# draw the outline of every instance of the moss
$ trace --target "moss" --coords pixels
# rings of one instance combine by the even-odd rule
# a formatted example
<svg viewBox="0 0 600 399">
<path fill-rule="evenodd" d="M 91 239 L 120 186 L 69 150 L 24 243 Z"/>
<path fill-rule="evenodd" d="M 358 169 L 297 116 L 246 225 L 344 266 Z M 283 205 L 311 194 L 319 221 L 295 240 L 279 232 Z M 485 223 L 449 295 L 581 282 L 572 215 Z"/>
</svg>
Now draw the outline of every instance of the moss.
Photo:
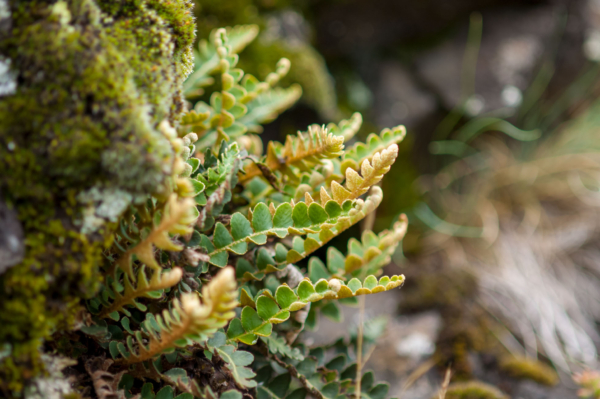
<svg viewBox="0 0 600 399">
<path fill-rule="evenodd" d="M 192 67 L 191 45 L 194 40 L 194 23 L 188 1 L 178 0 L 72 0 L 20 2 L 10 1 L 10 36 L 0 41 L 0 54 L 3 61 L 10 64 L 16 84 L 15 91 L 0 98 L 0 200 L 16 210 L 25 232 L 26 255 L 23 261 L 0 276 L 0 344 L 11 342 L 11 353 L 0 361 L 0 391 L 19 391 L 26 379 L 33 377 L 43 368 L 38 351 L 42 341 L 54 331 L 72 324 L 81 300 L 94 294 L 98 286 L 98 271 L 102 250 L 111 238 L 115 220 L 128 206 L 150 194 L 166 191 L 173 152 L 168 140 L 156 127 L 165 118 L 175 124 L 183 107 L 180 85 Z"/>
<path fill-rule="evenodd" d="M 509 397 L 505 395 L 495 387 L 491 385 L 476 381 L 471 381 L 469 382 L 451 384 L 448 388 L 445 398 L 448 399 L 509 399 Z"/>
<path fill-rule="evenodd" d="M 520 357 L 511 356 L 503 359 L 500 363 L 501 370 L 516 379 L 528 379 L 537 382 L 541 384 L 550 386 L 555 385 L 558 381 L 558 376 L 555 370 L 551 367 L 539 361 Z"/>
</svg>

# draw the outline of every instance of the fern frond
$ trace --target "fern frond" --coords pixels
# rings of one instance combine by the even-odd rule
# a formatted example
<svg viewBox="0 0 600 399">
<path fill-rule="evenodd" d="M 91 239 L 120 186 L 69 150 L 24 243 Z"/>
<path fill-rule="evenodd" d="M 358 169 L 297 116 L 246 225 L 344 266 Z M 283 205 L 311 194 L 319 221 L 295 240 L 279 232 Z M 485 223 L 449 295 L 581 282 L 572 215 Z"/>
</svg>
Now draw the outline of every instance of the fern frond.
<svg viewBox="0 0 600 399">
<path fill-rule="evenodd" d="M 240 213 L 235 214 L 231 217 L 229 230 L 221 223 L 216 224 L 212 242 L 207 236 L 202 236 L 201 245 L 207 252 L 212 265 L 223 267 L 227 264 L 228 251 L 241 256 L 247 252 L 249 243 L 264 245 L 269 235 L 284 238 L 290 235 L 309 235 L 305 241 L 297 237 L 294 242 L 301 242 L 303 254 L 311 253 L 335 236 L 360 220 L 379 205 L 382 197 L 381 189 L 374 187 L 373 194 L 365 200 L 354 200 L 353 195 L 362 195 L 362 191 L 355 189 L 351 192 L 333 182 L 332 186 L 333 200 L 323 187 L 320 194 L 320 205 L 308 193 L 305 197 L 305 202 L 293 203 L 283 203 L 276 208 L 271 204 L 270 208 L 261 202 L 249 214 L 252 222 Z M 389 163 L 395 159 L 395 152 L 383 150 L 382 157 L 374 157 L 374 168 L 370 164 L 364 168 L 366 177 L 355 188 L 361 189 L 372 180 L 377 183 L 389 168 Z M 294 249 L 288 253 L 291 259 L 296 259 L 300 254 L 296 249 L 298 245 L 294 244 Z M 351 182 L 350 188 L 354 187 Z"/>
<path fill-rule="evenodd" d="M 258 383 L 252 379 L 256 374 L 248 367 L 254 360 L 253 355 L 249 352 L 238 350 L 232 345 L 227 344 L 227 339 L 225 333 L 220 332 L 216 332 L 214 336 L 207 341 L 207 349 L 220 357 L 224 362 L 228 370 L 230 371 L 237 386 L 243 389 L 255 387 Z"/>
<path fill-rule="evenodd" d="M 290 263 L 295 263 L 304 258 L 323 246 L 332 239 L 347 229 L 361 220 L 368 214 L 375 210 L 379 205 L 383 197 L 383 191 L 377 186 L 373 186 L 369 195 L 365 200 L 358 199 L 355 206 L 349 213 L 349 217 L 339 222 L 331 228 L 324 228 L 319 233 L 309 234 L 306 239 L 299 237 L 294 237 L 292 248 L 286 254 L 285 262 Z M 278 265 L 284 263 L 279 261 Z"/>
<path fill-rule="evenodd" d="M 296 167 L 304 171 L 308 171 L 322 160 L 336 158 L 343 154 L 344 145 L 343 144 L 344 140 L 343 136 L 338 136 L 328 132 L 326 128 L 317 125 L 313 125 L 309 127 L 307 134 L 298 131 L 297 136 L 288 135 L 284 145 L 270 140 L 267 149 L 267 154 L 264 160 L 264 164 L 273 172 L 280 170 L 284 170 L 290 167 Z M 246 173 L 239 176 L 240 183 L 242 183 L 262 174 L 261 170 L 254 163 L 250 163 L 246 168 Z"/>
<path fill-rule="evenodd" d="M 162 295 L 162 290 L 169 288 L 177 284 L 181 279 L 183 275 L 183 270 L 177 267 L 164 273 L 159 270 L 153 270 L 151 279 L 148 281 L 145 271 L 145 266 L 141 266 L 137 275 L 137 285 L 134 286 L 127 274 L 124 275 L 122 293 L 119 282 L 114 281 L 109 289 L 107 286 L 108 295 L 112 300 L 112 302 L 107 301 L 103 303 L 104 307 L 98 315 L 101 318 L 109 317 L 115 320 L 119 319 L 119 310 L 129 316 L 131 315 L 125 308 L 125 306 L 134 306 L 142 311 L 146 311 L 146 306 L 140 303 L 136 302 L 136 299 L 142 297 L 154 299 L 159 299 Z"/>
<path fill-rule="evenodd" d="M 222 210 L 224 205 L 231 200 L 231 189 L 235 186 L 237 179 L 237 173 L 241 164 L 241 154 L 237 143 L 233 143 L 228 146 L 223 143 L 217 157 L 215 157 L 210 149 L 206 150 L 204 164 L 202 167 L 202 173 L 197 175 L 197 179 L 205 185 L 206 189 L 196 198 L 196 202 L 203 207 L 200 212 L 197 222 L 197 226 L 202 230 L 208 229 L 212 227 L 214 223 L 214 215 L 218 215 Z"/>
<path fill-rule="evenodd" d="M 155 319 L 151 314 L 147 314 L 147 319 L 143 324 L 143 331 L 134 332 L 136 343 L 130 335 L 127 340 L 127 349 L 122 343 L 116 344 L 119 351 L 125 358 L 120 363 L 127 364 L 136 363 L 152 359 L 164 352 L 177 347 L 182 347 L 206 340 L 220 328 L 224 327 L 235 315 L 234 309 L 237 305 L 238 292 L 233 268 L 226 268 L 221 271 L 206 285 L 202 289 L 202 297 L 203 303 L 201 303 L 197 294 L 183 294 L 180 300 L 174 299 L 172 303 L 172 309 L 163 311 L 162 315 L 157 315 Z"/>
<path fill-rule="evenodd" d="M 194 71 L 185 81 L 183 85 L 184 95 L 188 97 L 201 95 L 203 92 L 201 88 L 208 85 L 212 84 L 214 80 L 209 76 L 216 73 L 219 66 L 220 57 L 217 52 L 217 48 L 214 44 L 216 34 L 218 30 L 214 30 L 210 35 L 209 40 L 200 40 L 198 44 L 198 50 L 195 54 L 195 66 Z M 236 54 L 243 50 L 246 46 L 254 40 L 258 34 L 259 30 L 258 25 L 237 25 L 239 26 L 225 28 L 227 33 L 231 54 Z"/>
<path fill-rule="evenodd" d="M 379 135 L 372 133 L 368 136 L 365 143 L 359 142 L 355 144 L 346 151 L 342 159 L 341 168 L 342 173 L 345 173 L 346 169 L 349 167 L 356 169 L 366 160 L 370 160 L 377 153 L 387 148 L 393 144 L 397 144 L 403 140 L 406 134 L 406 130 L 404 126 L 400 125 L 390 129 L 383 129 Z"/>
<path fill-rule="evenodd" d="M 210 105 L 200 101 L 194 106 L 194 113 L 184 116 L 183 121 L 189 122 L 199 136 L 199 146 L 208 147 L 218 144 L 222 140 L 228 141 L 238 138 L 247 132 L 261 133 L 262 129 L 260 123 L 267 123 L 298 100 L 302 92 L 298 85 L 293 85 L 286 89 L 273 87 L 289 72 L 290 61 L 282 57 L 277 64 L 275 72 L 270 73 L 264 82 L 259 82 L 253 75 L 247 75 L 240 69 L 234 68 L 239 60 L 230 43 L 225 29 L 218 29 L 215 33 L 213 42 L 219 59 L 218 67 L 214 71 L 220 71 L 222 92 L 214 92 L 210 98 Z"/>
<path fill-rule="evenodd" d="M 350 275 L 357 271 L 367 275 L 378 273 L 382 267 L 389 263 L 390 258 L 405 235 L 408 223 L 406 216 L 402 214 L 391 230 L 385 230 L 376 235 L 372 231 L 366 230 L 362 233 L 361 242 L 352 237 L 348 243 L 348 252 L 345 257 L 334 247 L 328 248 L 327 257 L 327 268 L 331 273 L 342 275 L 346 274 Z M 311 268 L 324 267 L 318 258 L 311 258 L 309 265 L 309 271 Z"/>
<path fill-rule="evenodd" d="M 175 234 L 184 235 L 192 232 L 192 225 L 198 217 L 194 201 L 192 198 L 178 199 L 176 194 L 172 194 L 165 205 L 162 219 L 141 242 L 129 249 L 116 261 L 116 265 L 122 269 L 135 282 L 132 260 L 132 255 L 136 255 L 139 260 L 144 264 L 155 270 L 160 270 L 161 268 L 154 256 L 154 247 L 165 250 L 174 251 L 181 251 L 183 246 L 172 241 L 168 234 Z"/>
<path fill-rule="evenodd" d="M 293 84 L 286 88 L 276 87 L 261 93 L 251 102 L 247 104 L 247 113 L 239 118 L 239 123 L 245 126 L 248 132 L 257 133 L 262 133 L 263 129 L 262 125 L 273 121 L 280 114 L 296 103 L 302 95 L 302 88 L 297 84 Z"/>
<path fill-rule="evenodd" d="M 327 129 L 333 134 L 337 136 L 341 136 L 344 138 L 344 142 L 347 142 L 354 137 L 359 130 L 362 125 L 362 115 L 356 111 L 349 120 L 341 120 L 338 124 L 332 123 L 327 124 Z"/>
<path fill-rule="evenodd" d="M 333 196 L 336 201 L 357 198 L 368 191 L 370 187 L 380 182 L 384 174 L 388 172 L 391 166 L 395 161 L 398 154 L 398 146 L 394 143 L 380 152 L 375 153 L 370 160 L 366 159 L 361 163 L 360 170 L 360 175 L 352 168 L 347 168 L 345 172 L 346 177 L 345 188 L 335 181 L 332 182 L 331 187 Z"/>
<path fill-rule="evenodd" d="M 352 192 L 333 181 L 332 186 L 333 199 L 323 187 L 320 193 L 320 204 L 315 201 L 310 194 L 306 193 L 305 202 L 293 203 L 283 203 L 276 208 L 271 204 L 270 208 L 261 202 L 249 214 L 252 222 L 240 213 L 235 214 L 231 217 L 229 230 L 221 223 L 217 223 L 212 241 L 206 236 L 202 236 L 201 245 L 207 252 L 212 265 L 223 267 L 227 264 L 228 251 L 240 256 L 247 252 L 249 243 L 264 245 L 269 235 L 284 238 L 290 235 L 309 235 L 306 239 L 295 237 L 292 250 L 287 252 L 286 261 L 291 264 L 305 257 L 354 224 L 361 220 L 379 205 L 383 194 L 379 187 L 374 186 L 371 194 L 365 201 L 355 198 L 364 193 L 363 188 L 370 182 L 379 182 L 394 160 L 397 153 L 397 146 L 393 146 L 374 157 L 372 166 L 367 160 L 363 164 L 364 180 L 356 172 L 352 182 L 347 182 L 347 186 Z"/>
<path fill-rule="evenodd" d="M 310 303 L 319 301 L 323 299 L 339 299 L 382 292 L 401 286 L 404 282 L 404 275 L 400 276 L 382 277 L 379 281 L 373 276 L 368 276 L 362 284 L 358 279 L 351 279 L 347 285 L 339 279 L 333 279 L 329 281 L 323 279 L 314 284 L 308 279 L 304 279 L 295 290 L 284 284 L 278 288 L 274 296 L 267 291 L 258 296 L 253 306 L 245 306 L 242 311 L 240 319 L 232 319 L 227 332 L 228 339 L 242 342 L 249 345 L 253 345 L 257 342 L 258 336 L 271 336 L 273 324 L 279 324 L 289 319 L 290 313 L 301 309 Z"/>
</svg>

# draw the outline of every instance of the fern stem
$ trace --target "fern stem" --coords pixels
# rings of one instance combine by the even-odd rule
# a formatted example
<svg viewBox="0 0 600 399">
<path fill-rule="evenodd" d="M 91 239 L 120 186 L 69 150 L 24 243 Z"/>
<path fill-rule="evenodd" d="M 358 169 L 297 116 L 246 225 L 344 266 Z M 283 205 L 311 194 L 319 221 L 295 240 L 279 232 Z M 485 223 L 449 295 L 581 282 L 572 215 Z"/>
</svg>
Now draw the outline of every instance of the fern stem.
<svg viewBox="0 0 600 399">
<path fill-rule="evenodd" d="M 361 395 L 361 389 L 362 367 L 363 333 L 364 316 L 365 308 L 365 297 L 361 296 L 359 299 L 359 319 L 357 339 L 357 372 L 356 379 L 355 398 L 360 399 Z"/>
</svg>

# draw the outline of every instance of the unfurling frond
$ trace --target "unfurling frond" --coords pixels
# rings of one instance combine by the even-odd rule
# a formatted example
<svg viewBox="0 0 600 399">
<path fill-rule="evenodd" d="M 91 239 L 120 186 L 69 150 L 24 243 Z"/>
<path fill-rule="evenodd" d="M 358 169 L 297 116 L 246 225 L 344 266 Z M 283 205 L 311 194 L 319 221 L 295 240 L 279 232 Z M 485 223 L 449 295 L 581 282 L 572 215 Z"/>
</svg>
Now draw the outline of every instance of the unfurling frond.
<svg viewBox="0 0 600 399">
<path fill-rule="evenodd" d="M 123 344 L 111 342 L 125 359 L 120 362 L 127 364 L 140 362 L 154 358 L 164 352 L 177 347 L 182 347 L 204 341 L 229 322 L 235 315 L 234 310 L 238 303 L 237 299 L 238 295 L 234 269 L 226 268 L 219 272 L 202 290 L 202 304 L 197 294 L 193 293 L 182 295 L 180 300 L 174 299 L 171 310 L 164 310 L 162 315 L 154 317 L 148 313 L 147 319 L 143 324 L 143 331 L 138 331 L 133 334 L 137 342 L 135 344 L 131 335 L 127 340 L 127 349 Z"/>
<path fill-rule="evenodd" d="M 298 311 L 310 303 L 319 301 L 323 299 L 339 299 L 382 292 L 401 286 L 404 282 L 404 275 L 399 276 L 383 277 L 378 281 L 374 276 L 368 276 L 362 284 L 358 279 L 351 279 L 347 285 L 339 279 L 333 279 L 329 281 L 323 279 L 314 284 L 308 279 L 303 280 L 294 291 L 286 284 L 279 286 L 274 296 L 267 291 L 259 295 L 254 302 L 254 306 L 245 306 L 241 314 L 241 318 L 232 320 L 227 332 L 228 339 L 242 342 L 251 345 L 255 344 L 259 336 L 271 336 L 273 324 L 280 324 L 290 318 L 291 312 Z"/>
<path fill-rule="evenodd" d="M 268 146 L 267 153 L 264 163 L 272 172 L 280 170 L 284 170 L 290 167 L 295 167 L 303 171 L 307 171 L 325 159 L 337 158 L 343 154 L 344 144 L 344 140 L 343 136 L 339 136 L 328 132 L 326 128 L 316 125 L 311 125 L 306 133 L 298 132 L 297 136 L 288 135 L 286 139 L 285 145 L 271 141 Z M 262 174 L 261 170 L 255 163 L 251 163 L 247 166 L 245 174 L 240 174 L 240 182 L 245 182 L 253 178 Z"/>
<path fill-rule="evenodd" d="M 123 291 L 121 292 L 118 282 L 114 281 L 112 287 L 108 288 L 108 295 L 112 300 L 112 302 L 107 301 L 103 303 L 104 307 L 98 316 L 101 318 L 108 317 L 116 320 L 120 319 L 118 313 L 120 311 L 130 316 L 129 312 L 125 309 L 125 306 L 134 306 L 140 310 L 145 311 L 146 306 L 134 300 L 141 297 L 156 299 L 160 298 L 164 289 L 172 287 L 181 280 L 183 273 L 182 268 L 174 268 L 164 273 L 159 270 L 153 270 L 151 279 L 148 281 L 145 271 L 145 265 L 138 270 L 137 281 L 137 285 L 133 284 L 127 274 L 124 274 Z"/>
<path fill-rule="evenodd" d="M 128 249 L 119 259 L 116 263 L 132 280 L 135 280 L 132 264 L 132 255 L 136 255 L 141 262 L 151 268 L 157 270 L 161 268 L 154 256 L 154 246 L 160 249 L 174 251 L 180 251 L 184 248 L 179 244 L 174 243 L 168 234 L 175 234 L 182 235 L 191 233 L 193 231 L 191 226 L 198 217 L 193 198 L 177 199 L 176 195 L 172 194 L 165 205 L 162 219 L 158 225 L 154 227 L 144 239 L 132 248 Z"/>
</svg>

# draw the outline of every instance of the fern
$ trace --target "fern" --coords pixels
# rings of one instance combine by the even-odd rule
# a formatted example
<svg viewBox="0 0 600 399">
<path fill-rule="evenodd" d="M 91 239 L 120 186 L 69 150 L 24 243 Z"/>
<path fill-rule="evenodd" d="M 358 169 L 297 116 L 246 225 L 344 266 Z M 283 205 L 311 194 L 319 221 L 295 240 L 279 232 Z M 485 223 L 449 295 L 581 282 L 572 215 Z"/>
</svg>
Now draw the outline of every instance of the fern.
<svg viewBox="0 0 600 399">
<path fill-rule="evenodd" d="M 118 311 L 122 312 L 131 317 L 131 315 L 125 308 L 125 306 L 133 306 L 142 311 L 148 310 L 146 306 L 136 301 L 136 299 L 142 297 L 154 299 L 159 299 L 162 295 L 163 290 L 171 287 L 175 285 L 181 280 L 183 273 L 182 268 L 175 268 L 167 272 L 163 273 L 159 270 L 154 270 L 149 282 L 146 276 L 145 267 L 143 266 L 139 268 L 137 276 L 137 287 L 132 283 L 128 275 L 124 275 L 123 284 L 123 292 L 121 293 L 120 284 L 115 281 L 110 285 L 107 286 L 108 295 L 112 300 L 112 302 L 106 301 L 103 303 L 104 307 L 98 316 L 99 318 L 109 317 L 115 320 L 119 320 Z"/>
<path fill-rule="evenodd" d="M 219 329 L 225 326 L 236 314 L 232 311 L 237 305 L 237 292 L 233 269 L 227 268 L 221 271 L 202 291 L 203 304 L 196 294 L 183 294 L 180 300 L 175 299 L 172 303 L 172 310 L 164 310 L 162 316 L 153 316 L 149 313 L 147 319 L 143 324 L 144 329 L 133 334 L 137 342 L 135 344 L 131 335 L 127 340 L 127 349 L 122 343 L 115 343 L 116 348 L 124 358 L 121 362 L 127 364 L 142 362 L 153 358 L 160 354 L 173 348 L 190 345 L 195 342 L 200 342 L 205 340 Z M 148 338 L 148 344 L 144 342 L 144 336 Z"/>
<path fill-rule="evenodd" d="M 309 128 L 308 133 L 304 136 L 300 131 L 296 137 L 291 136 L 287 136 L 285 144 L 282 146 L 278 143 L 270 142 L 267 149 L 267 155 L 262 163 L 273 172 L 280 170 L 287 171 L 291 166 L 296 167 L 304 171 L 308 171 L 312 167 L 320 163 L 322 159 L 329 159 L 338 157 L 343 154 L 343 147 L 344 137 L 331 134 L 325 128 L 314 125 Z M 262 174 L 261 169 L 254 162 L 248 165 L 244 174 L 240 176 L 240 182 L 245 182 L 253 178 Z"/>
<path fill-rule="evenodd" d="M 307 279 L 303 280 L 295 291 L 285 284 L 279 287 L 273 296 L 266 291 L 256 299 L 253 306 L 245 306 L 242 311 L 241 318 L 232 320 L 227 331 L 228 339 L 242 342 L 249 345 L 254 345 L 257 341 L 259 336 L 270 336 L 273 329 L 273 324 L 279 324 L 289 319 L 291 312 L 300 310 L 310 303 L 325 299 L 341 299 L 361 295 L 383 292 L 401 286 L 404 282 L 404 276 L 383 277 L 378 281 L 374 276 L 370 276 L 362 283 L 357 279 L 350 280 L 347 285 L 338 279 L 326 280 L 320 280 L 314 285 Z"/>
<path fill-rule="evenodd" d="M 213 92 L 210 98 L 210 104 L 201 101 L 196 104 L 193 111 L 182 117 L 183 124 L 188 125 L 187 130 L 192 129 L 200 138 L 197 145 L 208 147 L 219 143 L 223 140 L 228 141 L 238 138 L 248 132 L 261 132 L 260 124 L 270 122 L 281 112 L 297 101 L 301 94 L 300 86 L 294 85 L 286 89 L 274 87 L 289 70 L 289 61 L 285 59 L 280 60 L 277 65 L 276 71 L 269 74 L 264 82 L 259 82 L 253 75 L 245 75 L 243 71 L 235 68 L 238 61 L 238 57 L 230 43 L 225 29 L 218 29 L 214 35 L 213 42 L 219 64 L 197 71 L 198 75 L 217 72 L 221 74 L 221 92 Z M 252 36 L 252 28 L 241 34 L 246 38 Z M 215 60 L 215 56 L 211 55 L 210 60 Z"/>
<path fill-rule="evenodd" d="M 110 367 L 121 380 L 113 390 L 145 399 L 170 398 L 187 399 L 194 397 L 235 399 L 250 396 L 297 399 L 306 396 L 335 399 L 354 394 L 357 367 L 350 352 L 325 355 L 341 349 L 330 346 L 310 349 L 294 340 L 305 326 L 313 326 L 319 313 L 340 321 L 340 312 L 335 303 L 356 301 L 358 296 L 384 292 L 403 286 L 404 276 L 379 276 L 405 235 L 407 220 L 403 214 L 391 229 L 377 234 L 365 230 L 360 240 L 350 239 L 346 256 L 330 246 L 326 264 L 317 257 L 307 259 L 308 273 L 301 262 L 377 209 L 383 198 L 380 182 L 398 157 L 398 144 L 406 133 L 402 126 L 367 136 L 366 142 L 344 147 L 360 130 L 363 118 L 357 113 L 337 123 L 309 126 L 307 131 L 288 136 L 284 143 L 269 141 L 264 152 L 259 135 L 263 126 L 297 101 L 301 93 L 299 86 L 278 87 L 290 68 L 289 60 L 282 58 L 262 82 L 238 68 L 238 54 L 258 33 L 256 25 L 215 30 L 208 41 L 200 41 L 194 71 L 182 89 L 192 106 L 179 117 L 177 129 L 165 121 L 157 126 L 159 134 L 172 151 L 163 159 L 166 182 L 152 194 L 139 195 L 116 224 L 116 230 L 104 251 L 103 279 L 99 293 L 87 302 L 88 313 L 79 327 L 96 356 L 110 355 L 114 361 Z M 383 399 L 388 386 L 372 384 L 372 374 L 364 374 L 360 393 L 364 398 Z"/>
<path fill-rule="evenodd" d="M 184 199 L 177 199 L 176 195 L 172 194 L 164 207 L 164 214 L 159 224 L 151 230 L 149 234 L 138 243 L 124 253 L 115 263 L 120 268 L 133 280 L 135 280 L 133 268 L 132 257 L 134 255 L 144 264 L 155 270 L 160 270 L 160 266 L 156 260 L 154 254 L 154 246 L 164 250 L 179 251 L 183 249 L 182 245 L 174 243 L 169 236 L 169 234 L 188 234 L 192 232 L 190 225 L 197 219 L 197 211 L 192 200 L 188 198 Z"/>
<path fill-rule="evenodd" d="M 389 263 L 391 256 L 395 251 L 405 234 L 407 226 L 407 219 L 405 215 L 401 215 L 399 220 L 394 225 L 392 231 L 384 230 L 376 236 L 372 231 L 366 230 L 362 233 L 361 241 L 351 238 L 348 243 L 348 254 L 345 256 L 334 247 L 328 248 L 327 255 L 327 268 L 319 258 L 314 257 L 309 260 L 309 275 L 312 281 L 316 281 L 320 278 L 329 278 L 333 276 L 343 277 L 348 275 L 353 276 L 359 274 L 364 275 L 377 274 L 383 266 Z"/>
<path fill-rule="evenodd" d="M 406 134 L 406 129 L 402 126 L 398 126 L 392 129 L 384 129 L 379 135 L 372 133 L 368 136 L 365 143 L 358 142 L 346 151 L 342 159 L 341 169 L 343 174 L 348 167 L 356 169 L 366 160 L 370 160 L 374 155 L 393 144 L 397 144 L 403 140 Z"/>
</svg>

